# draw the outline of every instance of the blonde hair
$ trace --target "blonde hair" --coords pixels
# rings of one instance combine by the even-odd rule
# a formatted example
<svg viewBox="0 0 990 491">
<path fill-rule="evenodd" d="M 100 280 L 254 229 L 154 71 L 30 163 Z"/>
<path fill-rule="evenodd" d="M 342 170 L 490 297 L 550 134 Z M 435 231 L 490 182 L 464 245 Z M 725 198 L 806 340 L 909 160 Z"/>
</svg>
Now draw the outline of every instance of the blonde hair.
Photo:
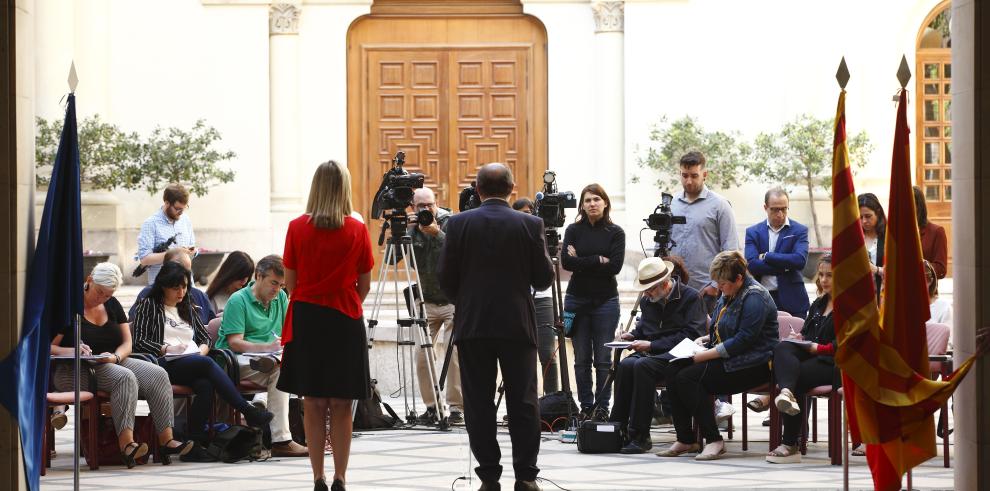
<svg viewBox="0 0 990 491">
<path fill-rule="evenodd" d="M 720 252 L 714 259 L 710 266 L 710 279 L 717 281 L 736 281 L 737 277 L 741 275 L 745 278 L 748 273 L 747 266 L 747 261 L 740 251 L 733 250 Z"/>
<path fill-rule="evenodd" d="M 330 160 L 319 165 L 314 174 L 306 209 L 311 221 L 317 228 L 336 229 L 342 227 L 346 217 L 352 214 L 352 196 L 350 175 L 347 168 L 334 160 Z"/>
<path fill-rule="evenodd" d="M 123 276 L 119 267 L 115 264 L 107 262 L 103 262 L 96 265 L 90 274 L 92 282 L 101 286 L 115 290 L 119 287 L 123 280 Z"/>
</svg>

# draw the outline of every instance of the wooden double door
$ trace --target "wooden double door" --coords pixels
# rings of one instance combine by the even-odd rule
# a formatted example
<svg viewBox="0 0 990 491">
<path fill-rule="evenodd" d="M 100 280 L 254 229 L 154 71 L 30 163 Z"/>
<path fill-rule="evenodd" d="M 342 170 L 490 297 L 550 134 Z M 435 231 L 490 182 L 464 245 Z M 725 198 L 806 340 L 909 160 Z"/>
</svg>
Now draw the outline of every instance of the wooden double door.
<svg viewBox="0 0 990 491">
<path fill-rule="evenodd" d="M 373 197 L 397 150 L 406 152 L 405 170 L 426 174 L 426 185 L 436 192 L 438 205 L 456 210 L 458 194 L 475 179 L 478 167 L 491 162 L 502 162 L 512 169 L 516 183 L 515 196 L 533 197 L 542 184 L 541 175 L 547 167 L 546 32 L 537 19 L 522 14 L 487 17 L 417 17 L 369 16 L 354 22 L 348 35 L 348 166 L 351 172 L 355 208 L 366 217 L 373 238 L 377 238 L 381 222 L 370 219 Z"/>
<path fill-rule="evenodd" d="M 363 150 L 372 178 L 390 168 L 393 156 L 400 150 L 405 152 L 407 171 L 425 173 L 427 186 L 434 190 L 439 204 L 456 209 L 458 192 L 475 180 L 477 168 L 485 163 L 500 162 L 509 166 L 516 175 L 527 176 L 528 153 L 527 132 L 526 49 L 506 47 L 502 49 L 449 49 L 371 50 L 368 54 L 367 134 Z M 521 192 L 525 194 L 529 191 L 524 180 Z M 371 179 L 368 192 L 378 184 Z"/>
</svg>

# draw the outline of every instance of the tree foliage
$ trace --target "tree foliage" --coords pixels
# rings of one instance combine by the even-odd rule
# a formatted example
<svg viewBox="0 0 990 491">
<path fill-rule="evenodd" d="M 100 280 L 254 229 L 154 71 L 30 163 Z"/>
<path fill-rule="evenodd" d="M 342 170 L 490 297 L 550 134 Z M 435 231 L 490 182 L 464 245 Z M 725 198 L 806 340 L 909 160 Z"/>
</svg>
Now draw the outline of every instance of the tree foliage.
<svg viewBox="0 0 990 491">
<path fill-rule="evenodd" d="M 79 123 L 80 171 L 82 181 L 91 184 L 93 188 L 111 191 L 118 188 L 128 190 L 143 189 L 154 196 L 172 181 L 185 184 L 193 195 L 206 195 L 215 184 L 231 182 L 236 174 L 232 171 L 221 168 L 218 163 L 232 159 L 236 156 L 235 152 L 218 150 L 214 147 L 221 139 L 219 132 L 199 119 L 190 130 L 157 127 L 146 140 L 135 132 L 126 133 L 116 126 L 103 121 L 96 115 Z M 56 155 L 62 130 L 62 121 L 37 118 L 36 150 L 37 182 L 39 186 L 47 184 Z"/>
<path fill-rule="evenodd" d="M 665 115 L 651 128 L 650 137 L 651 145 L 637 161 L 641 167 L 653 169 L 660 173 L 656 183 L 661 189 L 673 189 L 680 186 L 680 174 L 679 161 L 682 156 L 690 151 L 699 150 L 706 156 L 708 175 L 706 184 L 717 189 L 725 189 L 737 186 L 748 179 L 748 175 L 745 171 L 752 150 L 749 144 L 739 138 L 738 132 L 706 131 L 696 119 L 690 116 L 686 116 L 669 123 Z"/>
<path fill-rule="evenodd" d="M 813 224 L 818 244 L 823 244 L 815 206 L 815 190 L 823 190 L 831 196 L 834 118 L 819 119 L 807 114 L 803 114 L 784 124 L 780 130 L 774 133 L 760 133 L 755 139 L 752 160 L 748 167 L 753 176 L 763 181 L 786 187 L 797 187 L 805 191 L 811 204 Z M 865 130 L 847 139 L 851 167 L 862 168 L 873 149 Z"/>
</svg>

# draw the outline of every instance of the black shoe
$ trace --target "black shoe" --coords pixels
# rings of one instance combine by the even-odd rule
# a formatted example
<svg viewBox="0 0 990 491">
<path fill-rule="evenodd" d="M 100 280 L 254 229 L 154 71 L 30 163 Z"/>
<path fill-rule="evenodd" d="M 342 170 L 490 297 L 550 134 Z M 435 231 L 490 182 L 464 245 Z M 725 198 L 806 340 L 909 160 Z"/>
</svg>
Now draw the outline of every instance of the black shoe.
<svg viewBox="0 0 990 491">
<path fill-rule="evenodd" d="M 763 421 L 761 426 L 768 427 L 771 425 L 769 416 L 768 418 L 767 416 Z"/>
<path fill-rule="evenodd" d="M 496 481 L 483 481 L 478 491 L 501 491 L 500 483 Z"/>
<path fill-rule="evenodd" d="M 581 409 L 578 415 L 577 414 L 578 419 L 582 421 L 591 419 L 594 407 L 586 407 Z"/>
<path fill-rule="evenodd" d="M 642 438 L 634 432 L 633 434 L 636 435 L 631 437 L 629 442 L 620 450 L 620 453 L 625 454 L 640 454 L 645 453 L 651 449 L 652 449 L 652 441 L 648 432 Z"/>
<path fill-rule="evenodd" d="M 605 422 L 609 420 L 609 413 L 608 409 L 599 407 L 593 414 L 591 419 L 595 421 L 600 421 Z"/>
<path fill-rule="evenodd" d="M 330 486 L 330 491 L 346 491 L 343 481 L 339 479 L 335 479 L 332 483 L 331 488 Z"/>
<path fill-rule="evenodd" d="M 262 428 L 268 425 L 273 420 L 274 414 L 264 409 L 260 409 L 252 405 L 248 405 L 248 407 L 242 411 L 245 417 L 248 426 L 258 428 Z"/>
<path fill-rule="evenodd" d="M 319 478 L 314 481 L 314 491 L 328 491 L 328 488 L 326 482 L 324 478 Z"/>
<path fill-rule="evenodd" d="M 416 418 L 418 424 L 427 425 L 433 425 L 438 423 L 438 419 L 437 412 L 435 407 L 428 407 L 424 413 L 420 415 Z"/>
<path fill-rule="evenodd" d="M 516 480 L 515 482 L 514 491 L 540 491 L 541 488 L 537 485 L 535 480 L 529 481 Z"/>
<path fill-rule="evenodd" d="M 448 417 L 448 424 L 464 424 L 464 419 L 462 411 L 452 410 Z"/>
<path fill-rule="evenodd" d="M 171 465 L 171 455 L 178 455 L 180 458 L 191 451 L 194 445 L 193 441 L 189 440 L 182 442 L 177 442 L 181 444 L 175 447 L 169 447 L 168 444 L 175 440 L 174 439 L 158 447 L 158 455 L 162 465 Z"/>
</svg>

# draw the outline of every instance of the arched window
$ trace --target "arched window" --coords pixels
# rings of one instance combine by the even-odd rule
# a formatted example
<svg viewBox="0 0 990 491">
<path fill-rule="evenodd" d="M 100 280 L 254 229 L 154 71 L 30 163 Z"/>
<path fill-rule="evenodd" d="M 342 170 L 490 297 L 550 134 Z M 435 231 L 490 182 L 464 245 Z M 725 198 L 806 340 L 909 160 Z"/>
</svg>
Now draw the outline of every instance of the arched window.
<svg viewBox="0 0 990 491">
<path fill-rule="evenodd" d="M 930 214 L 947 217 L 952 197 L 951 174 L 952 153 L 951 148 L 952 131 L 951 124 L 951 39 L 950 35 L 951 9 L 950 1 L 946 0 L 933 10 L 926 19 L 918 37 L 916 74 L 917 86 L 916 96 L 917 106 L 917 181 L 924 191 Z"/>
</svg>

